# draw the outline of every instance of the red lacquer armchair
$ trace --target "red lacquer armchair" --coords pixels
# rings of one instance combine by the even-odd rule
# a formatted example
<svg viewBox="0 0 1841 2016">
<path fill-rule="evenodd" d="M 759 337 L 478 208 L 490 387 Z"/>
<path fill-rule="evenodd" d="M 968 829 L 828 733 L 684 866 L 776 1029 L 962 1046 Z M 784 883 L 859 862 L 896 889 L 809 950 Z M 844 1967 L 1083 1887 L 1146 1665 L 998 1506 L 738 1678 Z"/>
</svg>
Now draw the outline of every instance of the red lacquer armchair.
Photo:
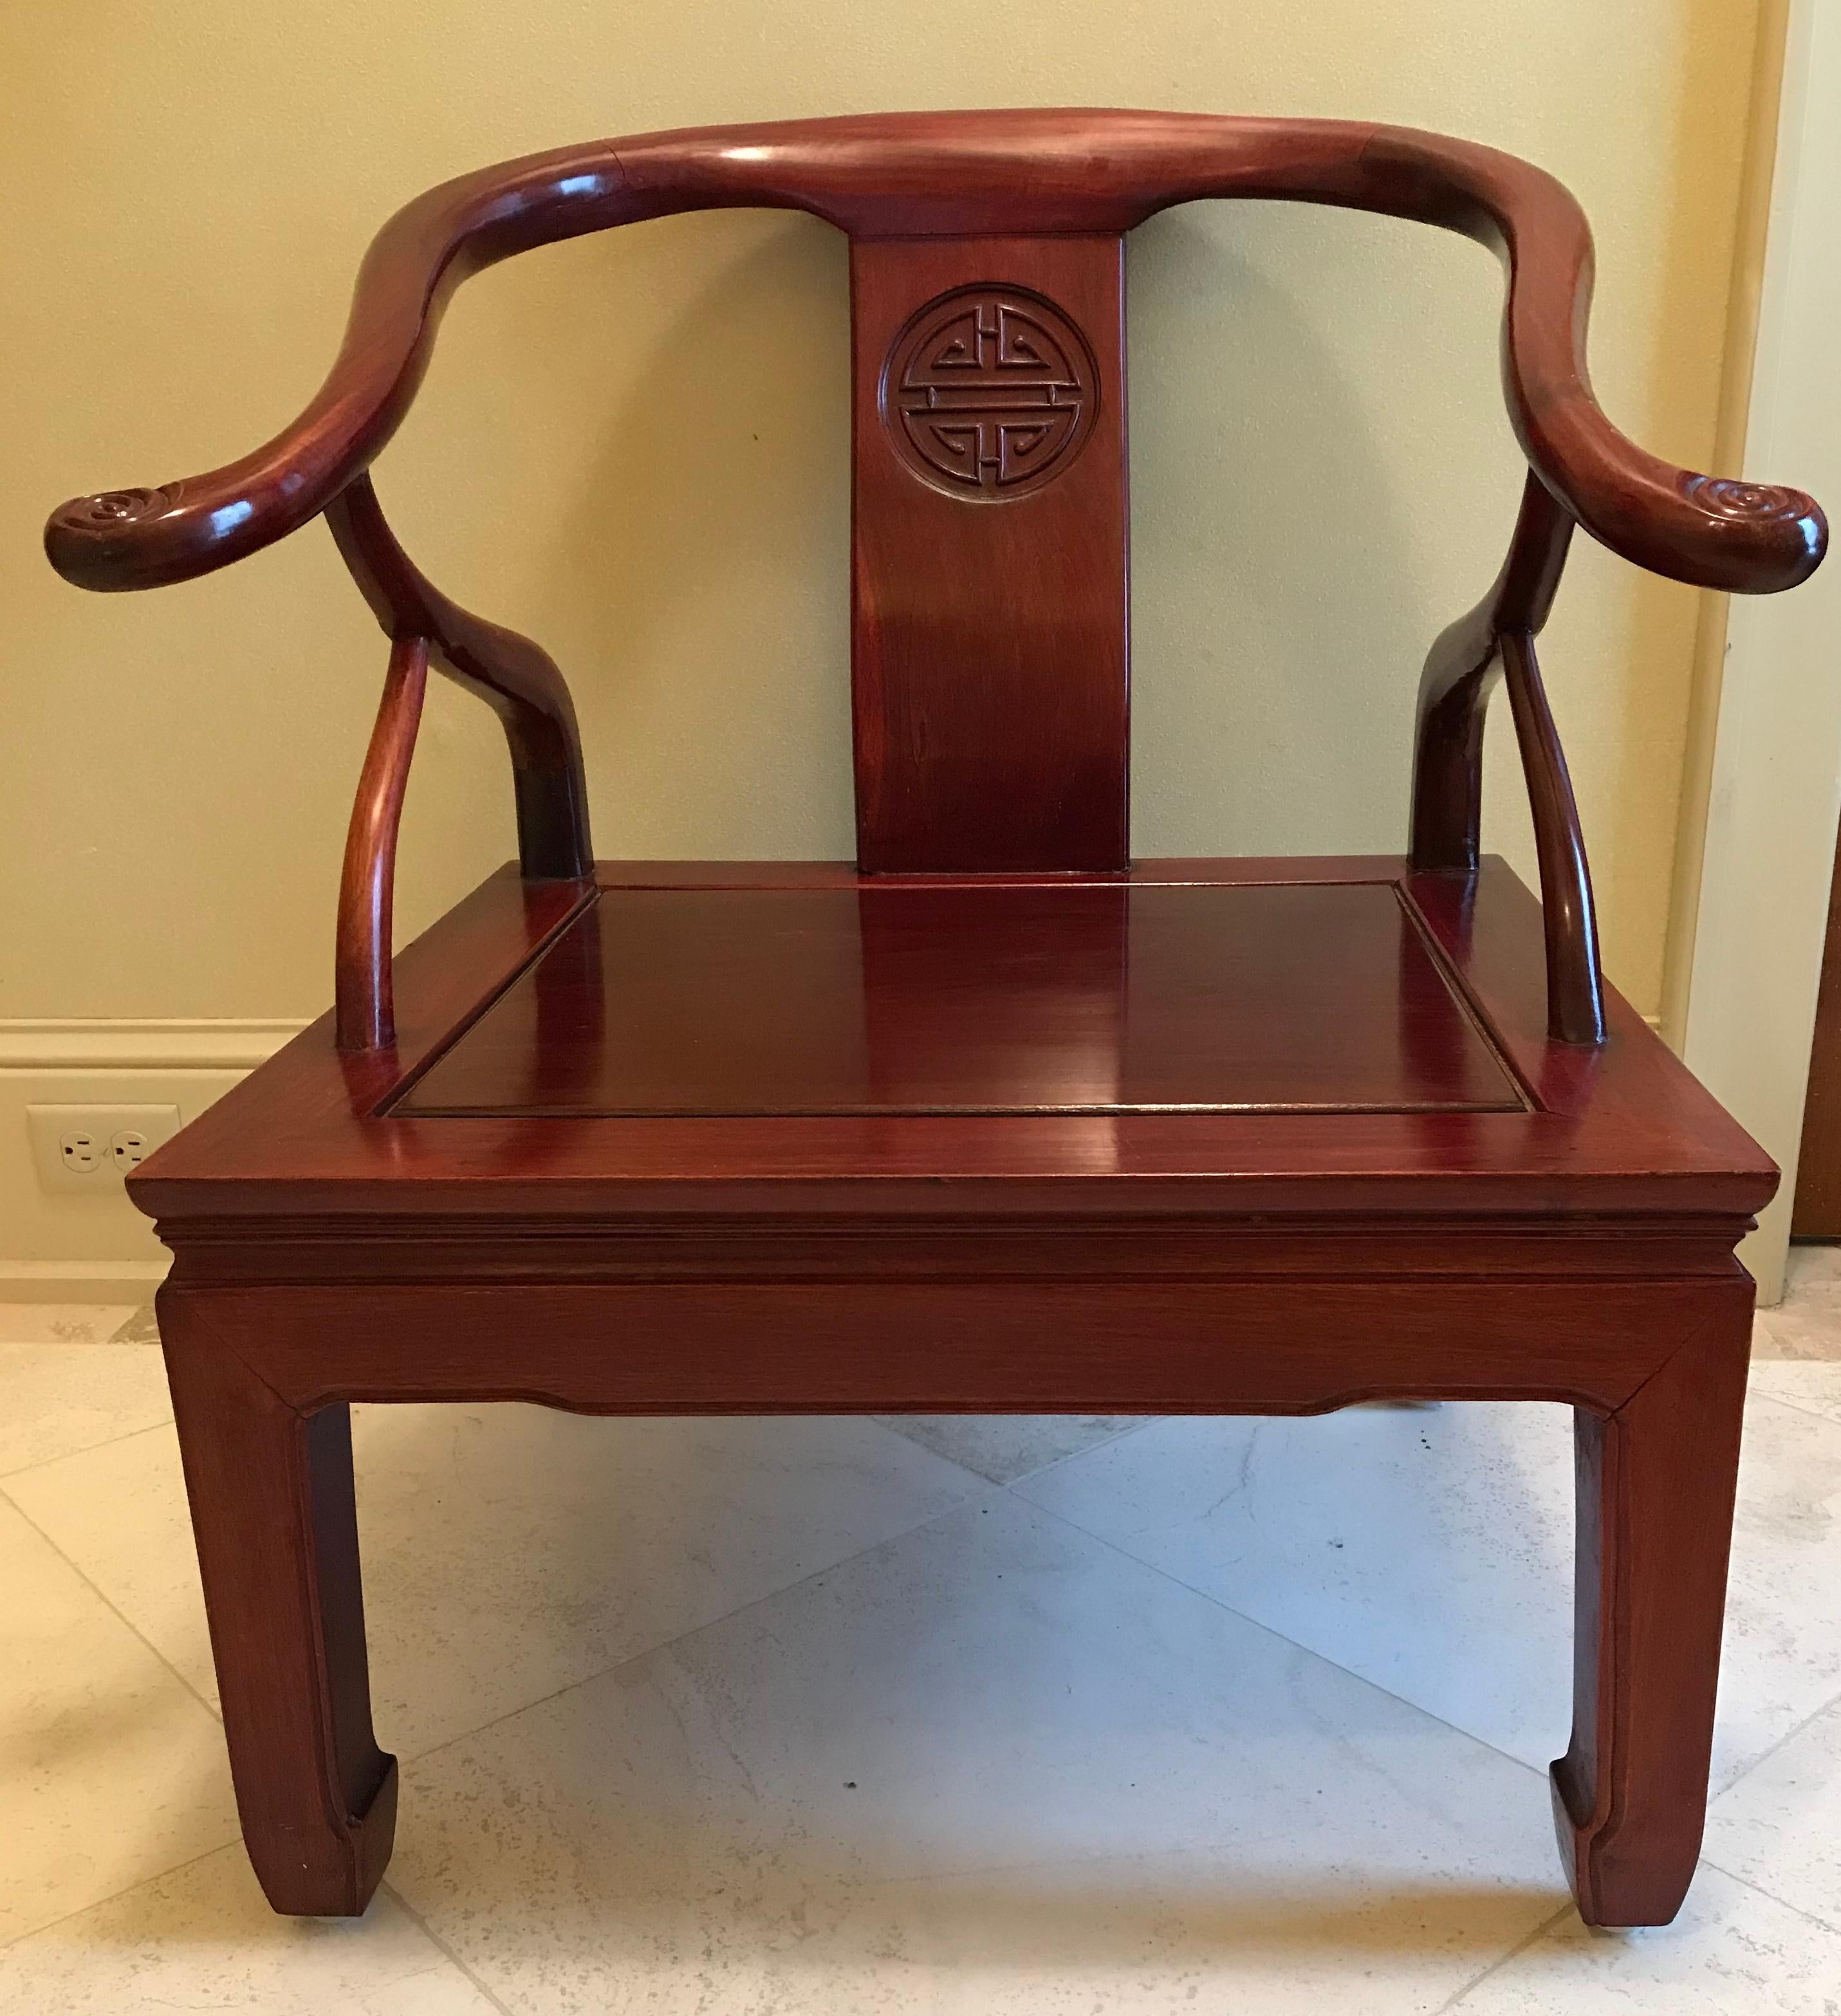
<svg viewBox="0 0 1841 2016">
<path fill-rule="evenodd" d="M 1534 652 L 1574 527 L 1677 581 L 1754 592 L 1794 586 L 1821 558 L 1826 526 L 1808 497 L 1671 468 L 1624 440 L 1593 403 L 1583 355 L 1591 242 L 1576 203 L 1544 172 L 1480 146 L 1385 127 L 1109 111 L 900 116 L 639 135 L 531 157 L 439 187 L 391 221 L 364 264 L 347 343 L 322 394 L 276 441 L 214 474 L 74 501 L 49 523 L 52 563 L 85 588 L 142 589 L 204 574 L 322 517 L 391 643 L 384 693 L 351 824 L 339 913 L 336 1009 L 145 1165 L 130 1186 L 176 1256 L 159 1305 L 247 1844 L 278 1910 L 362 1910 L 391 1852 L 397 1776 L 370 1723 L 347 1403 L 518 1398 L 587 1412 L 1313 1412 L 1378 1395 L 1558 1399 L 1576 1410 L 1580 1557 L 1574 1733 L 1552 1776 L 1562 1856 L 1585 1917 L 1606 1924 L 1666 1921 L 1691 1880 L 1702 1827 L 1753 1289 L 1733 1251 L 1777 1181 L 1771 1164 L 1601 979 L 1586 855 Z M 594 862 L 571 704 L 544 653 L 448 600 L 395 542 L 367 473 L 413 398 L 445 299 L 467 275 L 528 247 L 668 213 L 729 204 L 807 210 L 849 235 L 852 296 L 855 863 Z M 1313 201 L 1411 218 L 1479 240 L 1506 265 L 1504 384 L 1529 472 L 1513 544 L 1495 585 L 1434 646 L 1420 686 L 1410 838 L 1400 857 L 1131 861 L 1127 843 L 1127 526 L 1122 234 L 1170 204 L 1219 197 Z M 402 790 L 431 666 L 480 694 L 506 728 L 521 856 L 392 961 L 390 891 Z M 1537 835 L 1540 901 L 1478 845 L 1483 710 L 1499 678 L 1507 685 Z"/>
</svg>

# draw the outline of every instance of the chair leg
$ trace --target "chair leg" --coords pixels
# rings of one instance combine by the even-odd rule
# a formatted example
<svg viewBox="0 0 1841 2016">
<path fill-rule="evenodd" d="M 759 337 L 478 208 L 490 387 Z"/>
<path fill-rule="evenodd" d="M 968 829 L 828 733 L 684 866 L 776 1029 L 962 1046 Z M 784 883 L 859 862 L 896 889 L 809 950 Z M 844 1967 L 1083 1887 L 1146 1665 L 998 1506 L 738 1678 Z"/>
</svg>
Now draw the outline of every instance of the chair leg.
<svg viewBox="0 0 1841 2016">
<path fill-rule="evenodd" d="M 240 1820 L 249 1855 L 268 1900 L 278 1913 L 351 1916 L 362 1913 L 380 1879 L 392 1846 L 397 1789 L 396 1760 L 380 1751 L 373 1735 L 358 1551 L 348 1409 L 337 1404 L 303 1416 L 283 1402 L 182 1294 L 160 1297 L 160 1319 Z"/>
<path fill-rule="evenodd" d="M 1582 1918 L 1600 1927 L 1664 1924 L 1678 1911 L 1695 1870 L 1705 1816 L 1728 1561 L 1749 1341 L 1751 1296 L 1727 1301 L 1619 1411 L 1608 1419 L 1576 1413 L 1578 1552 L 1573 1728 L 1569 1750 L 1552 1767 L 1555 1816 L 1563 1857 Z"/>
</svg>

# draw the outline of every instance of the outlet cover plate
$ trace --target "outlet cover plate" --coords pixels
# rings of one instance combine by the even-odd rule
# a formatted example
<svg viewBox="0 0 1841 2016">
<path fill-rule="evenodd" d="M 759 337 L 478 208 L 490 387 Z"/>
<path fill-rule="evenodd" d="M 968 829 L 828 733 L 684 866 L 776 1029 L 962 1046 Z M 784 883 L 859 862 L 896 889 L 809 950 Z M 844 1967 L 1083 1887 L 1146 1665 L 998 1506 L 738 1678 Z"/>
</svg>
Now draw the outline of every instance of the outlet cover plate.
<svg viewBox="0 0 1841 2016">
<path fill-rule="evenodd" d="M 178 1107 L 171 1104 L 28 1103 L 25 1108 L 34 1167 L 41 1188 L 59 1194 L 120 1197 L 124 1173 L 110 1152 L 110 1142 L 117 1133 L 131 1131 L 145 1136 L 149 1153 L 178 1132 L 181 1122 Z M 63 1148 L 66 1136 L 81 1130 L 96 1141 L 99 1166 L 81 1172 L 70 1167 Z"/>
</svg>

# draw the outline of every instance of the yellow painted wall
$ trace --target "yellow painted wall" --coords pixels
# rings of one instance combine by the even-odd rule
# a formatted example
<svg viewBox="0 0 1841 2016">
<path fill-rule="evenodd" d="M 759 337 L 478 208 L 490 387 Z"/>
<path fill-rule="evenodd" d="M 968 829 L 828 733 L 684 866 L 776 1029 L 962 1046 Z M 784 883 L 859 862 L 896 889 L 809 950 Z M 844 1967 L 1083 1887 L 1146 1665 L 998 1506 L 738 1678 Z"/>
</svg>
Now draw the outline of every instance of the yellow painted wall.
<svg viewBox="0 0 1841 2016">
<path fill-rule="evenodd" d="M 222 576 L 146 596 L 89 597 L 57 582 L 38 556 L 43 513 L 68 493 L 165 479 L 217 464 L 267 437 L 310 393 L 336 346 L 353 268 L 383 217 L 424 185 L 498 158 L 564 142 L 680 123 L 950 104 L 1092 103 L 1377 118 L 1444 128 L 1528 154 L 1573 185 L 1597 226 L 1601 275 L 1592 362 L 1608 409 L 1661 453 L 1702 464 L 1712 444 L 1756 10 L 1753 0 L 1244 0 L 936 1 L 924 9 L 823 0 L 680 0 L 642 6 L 546 0 L 103 1 L 0 9 L 4 448 L 0 448 L 0 1017 L 288 1017 L 327 1002 L 332 904 L 344 816 L 382 668 L 383 645 L 319 527 Z M 845 247 L 810 219 L 712 214 L 548 249 L 486 274 L 457 298 L 422 401 L 377 475 L 409 549 L 450 593 L 544 640 L 572 678 L 587 737 L 598 847 L 604 855 L 848 853 Z M 1295 207 L 1209 206 L 1154 221 L 1132 250 L 1137 848 L 1140 852 L 1392 848 L 1403 833 L 1412 693 L 1426 644 L 1492 575 L 1513 513 L 1519 468 L 1495 387 L 1497 275 L 1485 254 L 1421 227 Z M 1657 1006 L 1697 600 L 1586 548 L 1564 592 L 1547 661 L 1594 851 L 1611 973 L 1646 1010 Z M 413 789 L 399 922 L 416 927 L 511 850 L 509 794 L 495 727 L 478 705 L 445 687 L 435 697 Z M 1526 859 L 1503 731 L 1492 754 L 1492 837 Z"/>
</svg>

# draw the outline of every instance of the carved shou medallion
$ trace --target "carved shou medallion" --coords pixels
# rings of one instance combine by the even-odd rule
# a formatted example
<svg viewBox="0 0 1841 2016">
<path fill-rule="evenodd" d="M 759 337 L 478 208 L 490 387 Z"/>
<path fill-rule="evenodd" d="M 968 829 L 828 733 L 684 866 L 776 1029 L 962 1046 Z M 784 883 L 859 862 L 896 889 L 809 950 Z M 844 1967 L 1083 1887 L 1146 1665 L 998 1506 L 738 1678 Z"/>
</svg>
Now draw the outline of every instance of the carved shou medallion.
<svg viewBox="0 0 1841 2016">
<path fill-rule="evenodd" d="M 957 289 L 928 303 L 902 328 L 889 353 L 880 390 L 882 419 L 899 455 L 922 481 L 970 501 L 997 501 L 1021 496 L 1051 481 L 1067 468 L 1089 437 L 1098 401 L 1098 375 L 1090 348 L 1074 322 L 1046 297 L 1026 290 L 990 283 Z"/>
</svg>

